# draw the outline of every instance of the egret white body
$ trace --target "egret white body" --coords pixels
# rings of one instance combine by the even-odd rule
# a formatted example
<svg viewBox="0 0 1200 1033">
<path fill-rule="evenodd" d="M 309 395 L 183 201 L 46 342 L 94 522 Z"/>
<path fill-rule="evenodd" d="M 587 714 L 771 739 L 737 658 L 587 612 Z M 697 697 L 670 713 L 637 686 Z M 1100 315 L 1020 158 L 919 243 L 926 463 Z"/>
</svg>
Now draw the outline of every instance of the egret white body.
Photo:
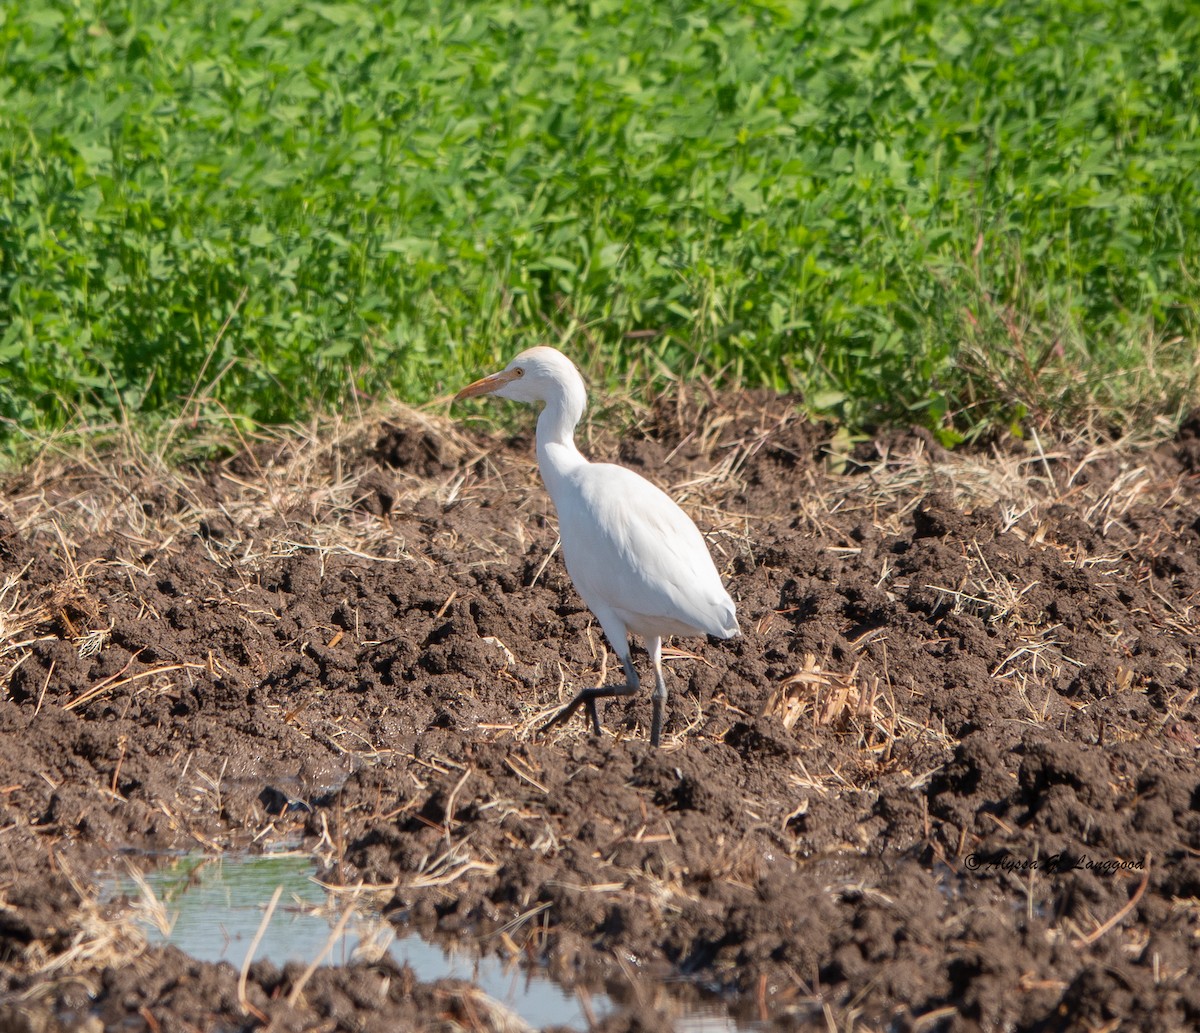
<svg viewBox="0 0 1200 1033">
<path fill-rule="evenodd" d="M 640 685 L 630 657 L 629 633 L 643 637 L 655 671 L 651 743 L 659 745 L 666 695 L 661 662 L 662 639 L 666 635 L 732 637 L 739 633 L 734 604 L 722 583 L 703 538 L 693 522 L 668 495 L 632 471 L 614 464 L 590 463 L 576 448 L 573 434 L 586 406 L 586 389 L 580 373 L 568 358 L 551 347 L 536 347 L 520 353 L 504 370 L 475 382 L 458 393 L 455 400 L 486 394 L 544 405 L 537 424 L 537 453 L 540 472 L 558 515 L 561 545 L 568 573 L 587 606 L 596 617 L 625 669 L 626 684 L 582 690 L 546 727 L 565 721 L 583 704 L 588 709 L 596 735 L 601 732 L 595 699 L 634 694 Z"/>
</svg>

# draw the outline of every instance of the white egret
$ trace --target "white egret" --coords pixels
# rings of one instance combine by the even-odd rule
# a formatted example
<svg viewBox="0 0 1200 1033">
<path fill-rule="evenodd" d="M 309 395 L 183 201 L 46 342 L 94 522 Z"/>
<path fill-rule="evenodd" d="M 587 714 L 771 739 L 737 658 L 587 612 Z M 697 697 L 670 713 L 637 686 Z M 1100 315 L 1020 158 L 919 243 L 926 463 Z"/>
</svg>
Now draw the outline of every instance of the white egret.
<svg viewBox="0 0 1200 1033">
<path fill-rule="evenodd" d="M 466 386 L 456 396 L 456 400 L 488 394 L 523 402 L 545 404 L 537 421 L 536 446 L 540 472 L 558 515 L 561 547 L 569 575 L 623 664 L 626 684 L 582 689 L 542 730 L 569 719 L 582 703 L 590 715 L 595 734 L 601 734 L 596 699 L 632 695 L 640 686 L 631 658 L 628 634 L 643 636 L 657 680 L 652 700 L 651 744 L 659 745 L 667 693 L 661 663 L 662 638 L 668 635 L 710 635 L 728 639 L 739 633 L 734 604 L 723 585 L 699 529 L 669 496 L 634 472 L 618 465 L 590 462 L 577 450 L 573 434 L 587 404 L 586 389 L 579 371 L 567 357 L 551 347 L 535 347 L 519 354 L 505 369 Z"/>
</svg>

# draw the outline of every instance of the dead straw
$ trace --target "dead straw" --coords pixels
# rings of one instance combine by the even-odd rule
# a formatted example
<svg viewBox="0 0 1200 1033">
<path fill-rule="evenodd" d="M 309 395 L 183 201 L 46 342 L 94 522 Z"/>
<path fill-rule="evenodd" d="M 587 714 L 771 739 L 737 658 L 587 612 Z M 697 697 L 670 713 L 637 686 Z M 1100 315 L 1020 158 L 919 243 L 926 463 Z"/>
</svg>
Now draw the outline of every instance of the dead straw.
<svg viewBox="0 0 1200 1033">
<path fill-rule="evenodd" d="M 250 1004 L 246 994 L 246 988 L 249 968 L 268 926 L 283 890 L 283 885 L 278 885 L 275 890 L 257 930 L 249 946 L 240 971 L 237 987 L 237 997 L 243 1016 L 253 1012 L 261 1021 L 266 1022 L 266 1017 L 256 1008 Z"/>
<path fill-rule="evenodd" d="M 1092 945 L 1129 915 L 1139 902 L 1148 887 L 1151 871 L 1151 859 L 1149 854 L 1146 854 L 1143 864 L 1145 870 L 1142 879 L 1127 903 L 1107 920 L 1086 936 L 1079 938 L 1075 941 L 1077 947 L 1084 947 Z"/>
<path fill-rule="evenodd" d="M 292 988 L 287 999 L 288 1008 L 294 1008 L 302 993 L 304 987 L 324 960 L 332 950 L 334 945 L 342 935 L 350 918 L 356 911 L 355 906 L 351 904 L 345 908 L 322 949 L 310 963 Z"/>
</svg>

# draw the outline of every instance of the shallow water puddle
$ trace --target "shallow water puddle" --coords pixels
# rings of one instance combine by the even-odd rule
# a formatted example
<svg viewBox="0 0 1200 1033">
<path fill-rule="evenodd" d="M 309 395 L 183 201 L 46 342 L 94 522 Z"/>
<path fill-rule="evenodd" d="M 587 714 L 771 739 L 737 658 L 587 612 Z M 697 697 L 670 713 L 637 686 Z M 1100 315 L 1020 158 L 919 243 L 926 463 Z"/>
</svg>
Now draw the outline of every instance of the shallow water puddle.
<svg viewBox="0 0 1200 1033">
<path fill-rule="evenodd" d="M 186 856 L 148 872 L 144 879 L 163 908 L 157 926 L 147 907 L 141 915 L 151 943 L 170 943 L 198 960 L 240 966 L 263 921 L 265 911 L 277 887 L 283 888 L 277 905 L 254 952 L 254 958 L 282 966 L 289 961 L 309 963 L 327 949 L 340 916 L 340 908 L 312 878 L 315 869 L 309 856 L 296 854 L 223 856 Z M 578 996 L 563 989 L 549 977 L 492 956 L 480 956 L 466 950 L 447 950 L 412 931 L 391 940 L 395 927 L 364 915 L 361 922 L 351 920 L 334 940 L 322 964 L 338 965 L 350 962 L 358 950 L 385 949 L 399 964 L 407 963 L 422 983 L 445 978 L 468 980 L 534 1027 L 562 1025 L 586 1030 L 591 1025 Z M 731 1033 L 742 1028 L 718 1006 L 691 1010 L 675 1019 L 677 1033 Z M 110 895 L 138 900 L 142 893 L 132 878 L 122 877 L 110 883 Z M 586 1001 L 594 1020 L 602 1018 L 616 1007 L 607 995 L 597 993 Z"/>
</svg>

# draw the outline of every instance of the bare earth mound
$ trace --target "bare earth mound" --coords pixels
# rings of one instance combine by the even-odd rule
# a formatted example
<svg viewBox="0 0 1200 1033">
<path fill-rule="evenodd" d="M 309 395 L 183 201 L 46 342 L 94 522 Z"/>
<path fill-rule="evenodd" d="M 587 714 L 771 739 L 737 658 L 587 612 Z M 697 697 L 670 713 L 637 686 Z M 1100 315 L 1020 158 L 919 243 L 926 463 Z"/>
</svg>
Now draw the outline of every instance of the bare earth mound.
<svg viewBox="0 0 1200 1033">
<path fill-rule="evenodd" d="M 392 921 L 479 937 L 486 949 L 540 961 L 568 985 L 604 987 L 623 1004 L 604 1029 L 670 1029 L 656 986 L 668 977 L 722 993 L 764 1026 L 917 1030 L 1186 1029 L 1200 1024 L 1200 773 L 1197 768 L 1200 613 L 1200 420 L 1166 443 L 950 456 L 912 435 L 878 441 L 833 458 L 785 398 L 665 399 L 620 437 L 599 431 L 583 450 L 628 464 L 666 487 L 698 520 L 738 606 L 744 637 L 729 643 L 678 642 L 668 661 L 671 696 L 663 750 L 647 745 L 648 696 L 606 703 L 604 738 L 589 738 L 582 717 L 543 740 L 533 730 L 578 689 L 619 674 L 560 564 L 552 509 L 536 478 L 531 440 L 495 441 L 416 414 L 259 444 L 227 461 L 179 473 L 142 461 L 42 464 L 7 479 L 0 508 L 0 1027 L 15 1029 L 486 1029 L 469 987 L 424 985 L 386 959 L 304 975 L 258 962 L 245 974 L 144 945 L 134 927 L 105 919 L 91 885 L 121 851 L 257 848 L 301 833 L 333 883 L 372 885 Z"/>
</svg>

